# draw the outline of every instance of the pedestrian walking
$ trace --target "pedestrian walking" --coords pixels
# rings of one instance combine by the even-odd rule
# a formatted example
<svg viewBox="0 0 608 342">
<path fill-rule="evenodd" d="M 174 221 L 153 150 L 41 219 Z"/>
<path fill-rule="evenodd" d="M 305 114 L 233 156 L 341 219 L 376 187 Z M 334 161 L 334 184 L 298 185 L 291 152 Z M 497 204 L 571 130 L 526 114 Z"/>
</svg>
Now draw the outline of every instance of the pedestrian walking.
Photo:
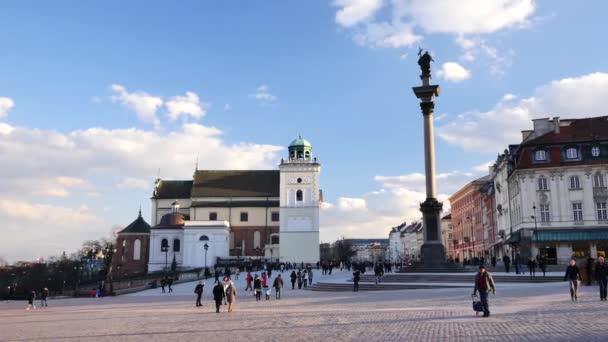
<svg viewBox="0 0 608 342">
<path fill-rule="evenodd" d="M 215 269 L 215 275 L 214 273 L 215 279 L 215 283 L 219 283 L 220 281 L 219 282 L 220 273 L 219 269 Z"/>
<path fill-rule="evenodd" d="M 298 271 L 297 273 L 297 277 L 298 289 L 301 289 L 302 287 L 303 280 L 303 276 L 301 271 Z"/>
<path fill-rule="evenodd" d="M 166 291 L 165 292 L 166 282 L 166 278 L 164 277 L 162 277 L 160 281 L 161 287 L 161 293 L 165 293 Z"/>
<path fill-rule="evenodd" d="M 235 280 L 239 280 L 238 279 L 240 272 L 239 268 L 237 268 L 235 272 Z"/>
<path fill-rule="evenodd" d="M 578 301 L 578 290 L 581 278 L 579 269 L 574 258 L 570 262 L 570 263 L 565 272 L 564 281 L 569 281 L 570 292 L 572 301 Z"/>
<path fill-rule="evenodd" d="M 262 276 L 262 285 L 263 287 L 267 287 L 268 285 L 268 276 L 265 271 L 264 273 L 263 271 Z"/>
<path fill-rule="evenodd" d="M 603 256 L 599 256 L 595 271 L 595 277 L 599 285 L 600 295 L 600 299 L 605 302 L 607 299 L 608 272 L 608 267 Z"/>
<path fill-rule="evenodd" d="M 510 272 L 510 266 L 511 260 L 509 256 L 505 254 L 503 257 L 503 263 L 505 268 L 505 272 L 508 273 Z"/>
<path fill-rule="evenodd" d="M 490 273 L 486 271 L 485 266 L 481 265 L 478 272 L 475 277 L 475 284 L 473 294 L 475 297 L 478 291 L 484 314 L 483 317 L 489 317 L 490 315 L 488 296 L 491 291 L 496 296 L 496 289 L 495 284 L 492 277 Z"/>
<path fill-rule="evenodd" d="M 236 304 L 236 300 L 237 294 L 236 286 L 230 281 L 229 280 L 229 284 L 225 291 L 228 304 L 228 312 L 232 312 Z"/>
<path fill-rule="evenodd" d="M 295 285 L 297 277 L 295 270 L 293 270 L 290 276 L 292 286 L 292 290 L 295 289 Z"/>
<path fill-rule="evenodd" d="M 540 257 L 538 261 L 538 265 L 543 274 L 543 277 L 547 276 L 546 275 L 546 266 L 547 262 L 545 257 L 543 256 L 544 257 Z"/>
<path fill-rule="evenodd" d="M 281 295 L 281 290 L 283 287 L 283 280 L 281 276 L 281 274 L 278 274 L 273 283 L 273 287 L 275 288 L 275 299 L 280 299 Z"/>
<path fill-rule="evenodd" d="M 261 299 L 262 286 L 262 282 L 259 276 L 256 273 L 254 280 L 254 292 L 256 300 L 256 301 L 260 301 Z"/>
<path fill-rule="evenodd" d="M 222 283 L 224 290 L 224 305 L 226 305 L 228 304 L 227 301 L 226 291 L 231 282 L 228 276 L 224 276 L 222 282 Z"/>
<path fill-rule="evenodd" d="M 493 268 L 495 268 L 497 263 L 497 259 L 496 256 L 493 255 L 491 258 L 491 264 Z"/>
<path fill-rule="evenodd" d="M 196 307 L 198 307 L 202 306 L 201 299 L 203 293 L 204 287 L 204 283 L 201 282 L 203 281 L 199 281 L 194 290 L 194 292 L 196 295 Z"/>
<path fill-rule="evenodd" d="M 220 313 L 220 308 L 222 304 L 222 301 L 224 297 L 224 290 L 223 285 L 219 282 L 217 282 L 213 289 L 213 295 L 215 303 L 216 309 L 216 313 Z"/>
<path fill-rule="evenodd" d="M 313 273 L 312 268 L 308 270 L 308 273 L 307 271 L 309 285 L 312 285 L 313 281 Z"/>
<path fill-rule="evenodd" d="M 302 276 L 303 286 L 305 288 L 307 288 L 308 280 L 308 272 L 309 271 L 305 270 L 302 272 Z"/>
<path fill-rule="evenodd" d="M 265 295 L 265 299 L 268 300 L 270 299 L 270 287 L 264 287 L 263 290 Z"/>
<path fill-rule="evenodd" d="M 353 273 L 353 283 L 354 285 L 353 290 L 354 292 L 358 292 L 359 288 L 360 275 L 360 271 L 358 269 L 354 269 L 356 270 Z"/>
<path fill-rule="evenodd" d="M 173 280 L 174 282 L 173 276 L 169 276 L 167 280 L 168 292 L 171 293 L 172 293 L 172 288 Z"/>
<path fill-rule="evenodd" d="M 530 257 L 527 263 L 528 268 L 530 276 L 533 277 L 535 277 L 535 273 L 536 263 L 533 257 Z"/>
<path fill-rule="evenodd" d="M 522 263 L 522 259 L 519 253 L 518 253 L 515 258 L 515 264 L 516 274 L 520 274 L 522 273 L 522 269 L 521 265 Z"/>
<path fill-rule="evenodd" d="M 250 272 L 247 272 L 246 281 L 247 285 L 245 291 L 249 290 L 253 290 L 252 284 L 253 280 L 253 278 Z"/>
<path fill-rule="evenodd" d="M 36 309 L 35 302 L 36 297 L 36 293 L 35 291 L 31 291 L 28 295 L 28 305 L 26 309 L 26 310 L 35 309 Z"/>
<path fill-rule="evenodd" d="M 48 303 L 47 299 L 49 295 L 49 291 L 48 288 L 45 287 L 41 292 L 41 298 L 40 307 L 48 307 Z"/>
</svg>

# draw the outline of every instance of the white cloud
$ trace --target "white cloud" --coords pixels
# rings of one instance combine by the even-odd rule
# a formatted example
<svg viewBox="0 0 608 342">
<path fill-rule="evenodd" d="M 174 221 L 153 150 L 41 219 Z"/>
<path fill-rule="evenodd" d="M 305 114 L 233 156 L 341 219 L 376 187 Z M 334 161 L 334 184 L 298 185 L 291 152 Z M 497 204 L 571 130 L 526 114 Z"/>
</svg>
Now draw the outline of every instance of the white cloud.
<svg viewBox="0 0 608 342">
<path fill-rule="evenodd" d="M 125 177 L 122 182 L 116 186 L 120 189 L 125 189 L 146 190 L 151 190 L 152 188 L 152 183 L 150 179 L 141 179 L 133 177 Z"/>
<path fill-rule="evenodd" d="M 381 23 L 374 23 L 366 24 L 364 28 L 359 30 L 355 34 L 353 38 L 355 42 L 363 46 L 387 48 L 397 48 L 408 47 L 417 42 L 421 41 L 423 37 L 414 33 L 411 26 L 398 23 L 391 23 L 383 22 Z"/>
<path fill-rule="evenodd" d="M 434 0 L 393 0 L 394 15 L 403 18 L 410 18 L 415 25 L 428 33 L 471 34 L 479 34 L 490 33 L 509 28 L 518 27 L 526 24 L 536 8 L 534 0 L 498 0 L 494 1 L 480 0 L 462 0 L 456 1 Z"/>
<path fill-rule="evenodd" d="M 133 110 L 142 121 L 146 123 L 150 123 L 157 127 L 161 124 L 157 116 L 157 112 L 163 104 L 162 98 L 154 96 L 142 91 L 129 92 L 124 86 L 117 84 L 112 84 L 111 89 L 114 93 L 111 97 L 111 101 L 121 103 L 131 110 Z"/>
<path fill-rule="evenodd" d="M 76 228 L 81 225 L 95 223 L 101 220 L 94 216 L 86 206 L 82 206 L 79 208 L 70 208 L 53 205 L 31 203 L 26 201 L 16 200 L 0 199 L 0 217 L 4 216 L 6 217 L 29 221 L 38 224 L 42 223 L 52 225 L 58 225 L 68 227 Z"/>
<path fill-rule="evenodd" d="M 0 97 L 0 118 L 1 118 L 8 115 L 9 110 L 11 110 L 14 106 L 14 102 L 11 98 L 5 97 Z"/>
<path fill-rule="evenodd" d="M 460 82 L 469 79 L 471 76 L 471 72 L 465 68 L 461 65 L 455 62 L 447 62 L 442 64 L 441 68 L 437 72 L 438 76 L 442 78 L 447 81 Z"/>
<path fill-rule="evenodd" d="M 227 102 L 224 106 L 223 110 L 225 111 L 223 112 L 227 112 L 232 110 L 232 106 L 228 103 Z"/>
<path fill-rule="evenodd" d="M 166 103 L 169 118 L 173 121 L 178 119 L 180 116 L 191 117 L 195 119 L 199 119 L 206 115 L 207 111 L 207 105 L 200 102 L 200 98 L 196 93 L 188 91 L 184 96 L 175 96 L 169 99 Z"/>
<path fill-rule="evenodd" d="M 381 0 L 336 0 L 334 3 L 339 9 L 336 14 L 335 19 L 338 24 L 345 27 L 350 27 L 369 19 L 382 7 L 383 1 Z"/>
<path fill-rule="evenodd" d="M 408 55 L 408 53 L 405 53 L 401 54 L 399 58 L 401 59 L 399 60 L 403 60 L 402 61 L 407 59 Z"/>
<path fill-rule="evenodd" d="M 503 150 L 510 144 L 521 142 L 521 130 L 531 129 L 532 125 L 531 120 L 535 118 L 557 116 L 564 118 L 578 118 L 605 115 L 608 107 L 608 98 L 604 95 L 608 93 L 608 73 L 597 72 L 581 76 L 557 80 L 537 88 L 532 96 L 518 100 L 511 94 L 505 95 L 494 107 L 487 111 L 473 111 L 461 114 L 455 119 L 436 129 L 440 138 L 449 143 L 470 151 L 487 152 L 499 152 Z"/>
<path fill-rule="evenodd" d="M 277 100 L 277 97 L 269 92 L 269 89 L 267 85 L 261 85 L 256 89 L 256 93 L 251 96 L 256 99 L 259 103 L 265 104 L 273 102 Z"/>
<path fill-rule="evenodd" d="M 366 203 L 365 199 L 360 198 L 356 198 L 340 197 L 338 200 L 337 204 L 339 209 L 342 210 L 348 211 L 355 210 L 365 210 L 366 208 Z"/>
</svg>

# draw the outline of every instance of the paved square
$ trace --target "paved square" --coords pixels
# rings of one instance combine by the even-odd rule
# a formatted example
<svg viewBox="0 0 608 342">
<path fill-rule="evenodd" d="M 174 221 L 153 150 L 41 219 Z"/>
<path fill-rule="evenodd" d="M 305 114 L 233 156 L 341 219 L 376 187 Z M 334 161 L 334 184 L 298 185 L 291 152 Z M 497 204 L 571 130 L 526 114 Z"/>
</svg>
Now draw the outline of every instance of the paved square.
<svg viewBox="0 0 608 342">
<path fill-rule="evenodd" d="M 176 285 L 172 294 L 161 295 L 159 288 L 131 295 L 109 298 L 51 300 L 48 308 L 25 312 L 25 302 L 0 303 L 0 341 L 187 341 L 228 339 L 234 341 L 460 341 L 483 340 L 506 341 L 608 341 L 608 303 L 599 301 L 597 286 L 583 287 L 579 303 L 570 302 L 567 283 L 498 285 L 498 295 L 491 298 L 492 318 L 476 317 L 471 308 L 469 289 L 413 290 L 350 293 L 337 293 L 284 289 L 283 300 L 277 301 L 272 294 L 270 301 L 255 302 L 251 292 L 243 292 L 242 280 L 238 282 L 240 290 L 236 312 L 215 314 L 210 300 L 211 280 L 204 293 L 204 305 L 201 309 L 194 306 L 193 283 Z M 325 281 L 328 277 L 318 277 Z"/>
</svg>

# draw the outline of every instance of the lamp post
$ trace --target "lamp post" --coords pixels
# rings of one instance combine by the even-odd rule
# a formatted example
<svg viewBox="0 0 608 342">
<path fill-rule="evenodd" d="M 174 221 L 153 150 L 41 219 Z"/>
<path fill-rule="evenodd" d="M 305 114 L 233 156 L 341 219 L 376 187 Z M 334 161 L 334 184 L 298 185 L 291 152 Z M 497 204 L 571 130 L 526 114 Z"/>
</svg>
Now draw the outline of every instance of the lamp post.
<svg viewBox="0 0 608 342">
<path fill-rule="evenodd" d="M 167 245 L 163 245 L 165 246 L 161 246 L 161 252 L 164 252 L 166 257 L 165 267 L 165 271 L 167 270 L 168 266 L 168 254 L 169 246 Z"/>
<path fill-rule="evenodd" d="M 534 201 L 533 203 L 533 207 L 532 207 L 534 215 L 533 215 L 530 217 L 534 219 L 534 227 L 535 225 L 534 232 L 534 237 L 538 242 L 538 232 L 537 223 L 536 206 Z"/>
<path fill-rule="evenodd" d="M 205 280 L 207 277 L 207 254 L 209 246 L 206 242 L 203 247 L 205 252 L 205 258 L 204 263 L 205 269 L 204 267 Z"/>
</svg>

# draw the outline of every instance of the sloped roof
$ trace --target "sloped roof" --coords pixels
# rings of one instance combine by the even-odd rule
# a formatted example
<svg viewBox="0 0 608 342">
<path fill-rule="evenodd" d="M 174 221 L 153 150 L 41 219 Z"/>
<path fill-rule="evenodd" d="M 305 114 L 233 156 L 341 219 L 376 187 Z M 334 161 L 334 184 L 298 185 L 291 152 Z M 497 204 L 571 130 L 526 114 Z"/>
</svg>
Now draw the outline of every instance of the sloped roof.
<svg viewBox="0 0 608 342">
<path fill-rule="evenodd" d="M 561 121 L 559 134 L 553 131 L 521 144 L 525 146 L 530 145 L 546 144 L 569 143 L 608 139 L 608 116 L 602 116 L 579 119 L 565 119 Z"/>
<path fill-rule="evenodd" d="M 130 224 L 118 233 L 141 233 L 143 234 L 150 233 L 150 225 L 145 221 L 141 215 L 141 210 L 138 217 Z"/>
<path fill-rule="evenodd" d="M 222 171 L 200 170 L 195 172 L 191 193 L 192 197 L 278 197 L 280 193 L 280 174 L 278 170 L 229 171 Z"/>
<path fill-rule="evenodd" d="M 193 181 L 177 180 L 160 180 L 153 194 L 153 198 L 160 199 L 183 199 L 191 197 L 191 193 Z"/>
</svg>

